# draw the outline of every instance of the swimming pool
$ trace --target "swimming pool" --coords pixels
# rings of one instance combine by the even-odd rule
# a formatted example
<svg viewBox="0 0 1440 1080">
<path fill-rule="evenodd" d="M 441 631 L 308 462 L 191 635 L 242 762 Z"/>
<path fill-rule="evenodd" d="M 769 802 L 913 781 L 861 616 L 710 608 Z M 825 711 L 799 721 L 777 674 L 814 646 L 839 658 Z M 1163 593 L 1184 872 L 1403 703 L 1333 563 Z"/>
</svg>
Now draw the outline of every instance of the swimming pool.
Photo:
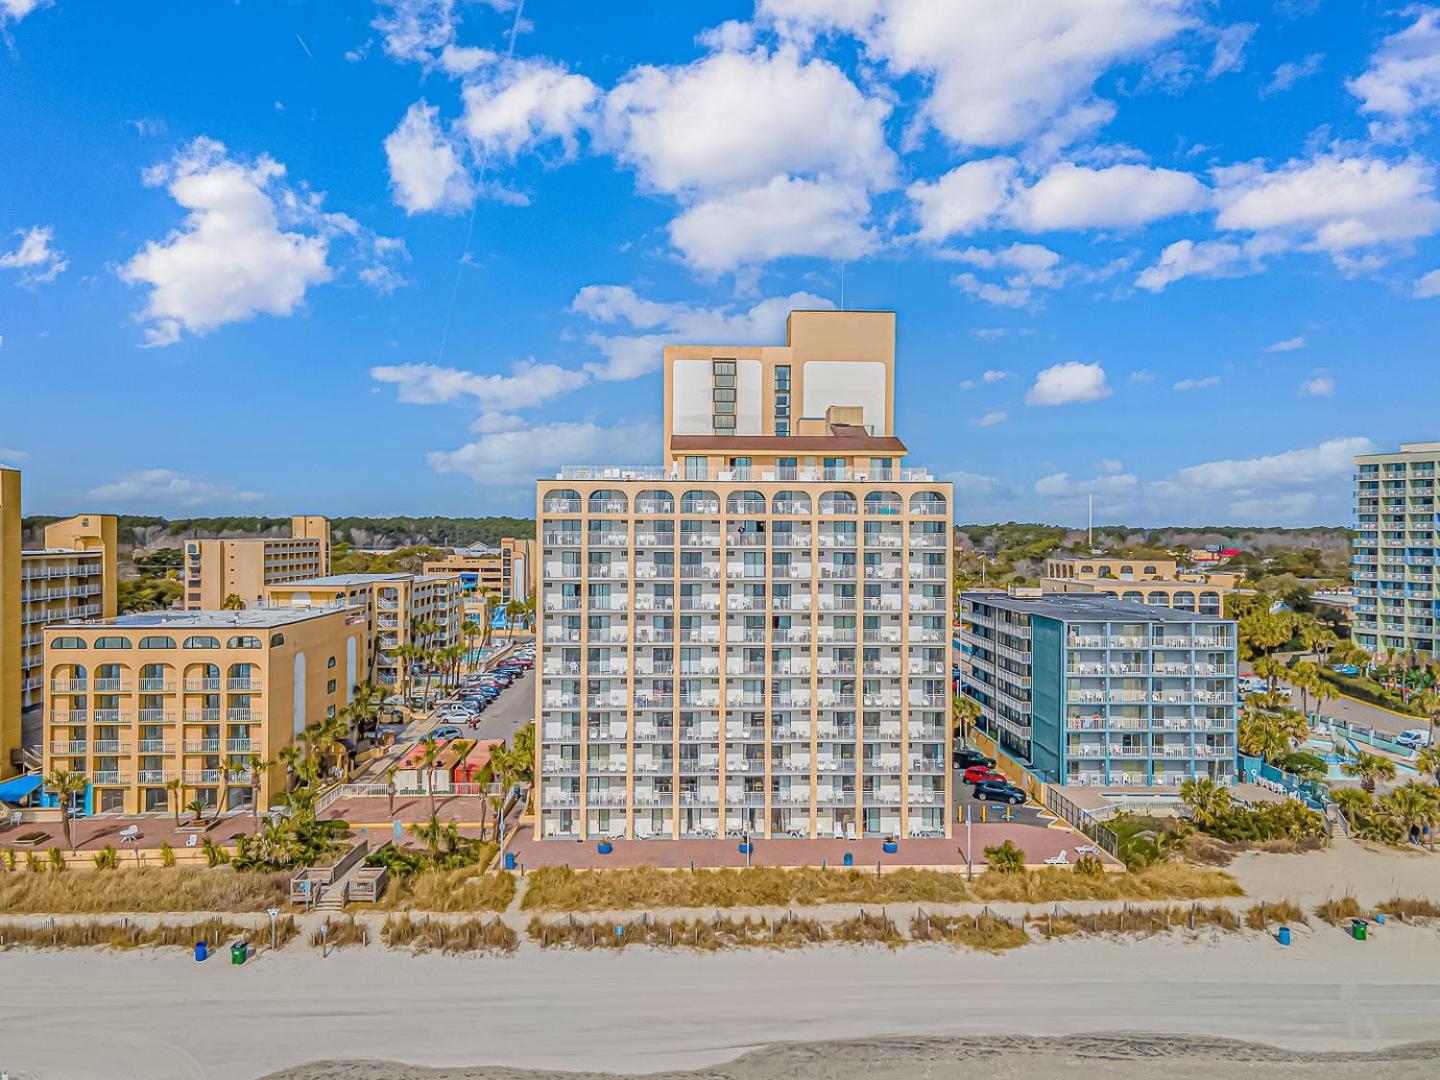
<svg viewBox="0 0 1440 1080">
<path fill-rule="evenodd" d="M 1355 760 L 1354 743 L 1343 736 L 1325 736 L 1313 735 L 1300 747 L 1302 751 L 1313 754 L 1321 759 L 1327 766 L 1327 780 L 1354 779 L 1345 775 L 1342 766 L 1346 761 Z M 1415 778 L 1419 772 L 1412 766 L 1397 762 L 1397 776 L 1401 778 Z M 1346 751 L 1342 753 L 1337 748 L 1337 744 Z"/>
</svg>

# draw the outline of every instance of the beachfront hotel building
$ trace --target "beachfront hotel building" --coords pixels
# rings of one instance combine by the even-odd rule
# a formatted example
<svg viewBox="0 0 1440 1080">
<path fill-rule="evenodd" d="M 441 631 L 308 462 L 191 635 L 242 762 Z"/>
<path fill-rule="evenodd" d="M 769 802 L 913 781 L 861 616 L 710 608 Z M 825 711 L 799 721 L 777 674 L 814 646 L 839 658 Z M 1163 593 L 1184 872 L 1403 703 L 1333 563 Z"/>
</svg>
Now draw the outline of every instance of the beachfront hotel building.
<svg viewBox="0 0 1440 1080">
<path fill-rule="evenodd" d="M 255 761 L 272 761 L 307 726 L 333 716 L 349 702 L 366 666 L 368 645 L 364 616 L 360 609 L 335 607 L 197 612 L 173 610 L 123 615 L 108 619 L 52 625 L 45 630 L 43 771 L 73 770 L 89 781 L 82 805 L 86 813 L 126 814 L 174 811 L 177 796 L 166 785 L 178 780 L 181 806 L 197 799 L 232 811 L 250 806 L 256 798 L 263 809 L 286 782 L 283 766 L 253 772 Z"/>
<path fill-rule="evenodd" d="M 1233 784 L 1237 768 L 1237 634 L 1235 621 L 1084 593 L 1046 594 L 1035 588 L 961 593 L 962 643 L 966 651 L 961 690 L 981 707 L 980 728 L 1045 781 L 1067 785 L 1175 786 L 1195 776 Z"/>
<path fill-rule="evenodd" d="M 44 548 L 24 550 L 20 504 L 21 472 L 0 467 L 0 757 L 0 775 L 7 775 L 24 764 L 22 745 L 39 743 L 43 698 L 43 631 L 47 625 L 72 619 L 114 616 L 117 602 L 117 524 L 113 515 L 86 514 L 55 521 L 44 527 Z"/>
<path fill-rule="evenodd" d="M 266 587 L 262 606 L 272 609 L 320 607 L 353 609 L 363 612 L 369 646 L 367 667 L 362 670 L 361 681 L 373 682 L 390 689 L 399 689 L 405 661 L 397 652 L 400 647 L 419 644 L 439 649 L 462 641 L 463 590 L 455 574 L 421 575 L 398 573 L 328 575 Z M 433 628 L 424 633 L 417 632 L 417 625 Z"/>
<path fill-rule="evenodd" d="M 1358 646 L 1374 654 L 1411 651 L 1434 656 L 1440 643 L 1437 621 L 1440 617 L 1440 597 L 1435 588 L 1435 568 L 1440 549 L 1437 533 L 1436 473 L 1440 462 L 1440 442 L 1403 444 L 1396 452 L 1356 456 L 1355 463 L 1355 537 L 1352 547 L 1354 597 L 1352 638 Z"/>
<path fill-rule="evenodd" d="M 1047 558 L 1040 588 L 1047 592 L 1075 592 L 1105 595 L 1128 602 L 1147 604 L 1216 616 L 1223 615 L 1224 596 L 1239 586 L 1240 573 L 1211 571 L 1203 572 L 1180 570 L 1175 559 L 1103 557 L 1076 555 L 1056 555 Z"/>
<path fill-rule="evenodd" d="M 785 346 L 672 346 L 664 348 L 664 456 L 661 465 L 574 467 L 536 485 L 540 557 L 536 832 L 541 838 L 871 837 L 948 835 L 950 731 L 948 684 L 952 490 L 922 469 L 901 467 L 906 447 L 894 432 L 895 318 L 892 312 L 795 311 L 789 316 Z"/>
<path fill-rule="evenodd" d="M 434 576 L 450 574 L 458 576 L 466 602 L 467 619 L 471 621 L 492 617 L 513 601 L 524 602 L 533 594 L 536 541 L 532 539 L 502 538 L 499 548 L 478 544 L 468 548 L 452 550 L 441 557 L 424 562 L 422 572 Z"/>
<path fill-rule="evenodd" d="M 262 599 L 267 586 L 322 576 L 330 571 L 330 533 L 328 520 L 323 516 L 299 515 L 292 518 L 290 537 L 195 539 L 184 541 L 182 571 L 184 608 L 191 610 L 218 610 L 224 608 L 228 597 L 238 597 L 243 604 L 250 605 Z"/>
</svg>

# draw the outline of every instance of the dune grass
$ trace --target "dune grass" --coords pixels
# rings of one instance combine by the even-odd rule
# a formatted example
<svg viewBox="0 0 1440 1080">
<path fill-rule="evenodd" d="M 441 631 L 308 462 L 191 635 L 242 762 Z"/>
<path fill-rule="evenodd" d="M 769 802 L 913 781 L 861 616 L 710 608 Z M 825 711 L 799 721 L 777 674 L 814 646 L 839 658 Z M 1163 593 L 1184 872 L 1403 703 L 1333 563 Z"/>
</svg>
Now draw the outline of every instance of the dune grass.
<svg viewBox="0 0 1440 1080">
<path fill-rule="evenodd" d="M 408 914 L 388 917 L 381 931 L 381 938 L 388 947 L 395 949 L 407 949 L 413 953 L 438 952 L 449 954 L 485 952 L 513 953 L 518 946 L 520 936 L 500 919 L 469 919 L 454 923 L 427 919 L 412 919 Z"/>
<path fill-rule="evenodd" d="M 1376 911 L 1392 915 L 1403 921 L 1440 918 L 1440 904 L 1426 898 L 1396 896 L 1390 898 L 1376 906 Z"/>
<path fill-rule="evenodd" d="M 1234 910 L 1218 905 L 1193 904 L 1189 906 L 1178 905 L 1125 908 L 1078 914 L 1074 913 L 1037 915 L 1030 918 L 1045 939 L 1073 935 L 1125 934 L 1147 936 L 1179 929 L 1193 929 L 1212 928 L 1234 933 L 1242 928 L 1242 915 Z"/>
<path fill-rule="evenodd" d="M 1307 925 L 1308 920 L 1302 908 L 1291 900 L 1275 902 L 1261 902 L 1250 907 L 1245 913 L 1245 923 L 1248 928 L 1255 930 L 1265 930 L 1272 926 L 1289 925 Z"/>
<path fill-rule="evenodd" d="M 238 873 L 228 867 L 185 867 L 181 868 L 143 867 L 103 872 L 58 874 L 0 874 L 0 912 L 15 914 L 159 913 L 168 912 L 258 912 L 272 906 L 288 906 L 288 877 L 286 873 Z"/>
<path fill-rule="evenodd" d="M 996 953 L 1026 945 L 1032 940 L 1022 920 L 1010 920 L 986 914 L 975 916 L 944 917 L 928 915 L 916 915 L 911 921 L 909 932 L 911 941 L 933 941 Z"/>
<path fill-rule="evenodd" d="M 857 870 L 758 868 L 702 870 L 694 873 L 643 868 L 584 872 L 563 868 L 543 868 L 532 872 L 522 907 L 528 911 L 577 912 L 679 908 L 795 907 L 828 904 L 960 903 L 980 901 L 1052 902 L 1090 900 L 1189 900 L 1241 895 L 1239 884 L 1226 873 L 1167 862 L 1137 873 L 1094 875 L 1059 869 L 1003 874 L 983 873 L 967 884 L 964 874 L 906 868 L 881 875 Z"/>
<path fill-rule="evenodd" d="M 212 949 L 220 949 L 228 942 L 243 939 L 255 942 L 269 942 L 269 927 L 262 930 L 238 925 L 218 918 L 183 925 L 164 923 L 150 927 L 110 922 L 67 923 L 44 927 L 8 926 L 0 927 L 0 948 L 102 948 L 125 949 L 153 947 L 183 947 L 189 949 L 198 941 L 208 942 Z M 287 916 L 276 920 L 276 944 L 282 946 L 299 933 L 294 919 Z"/>
<path fill-rule="evenodd" d="M 378 906 L 393 911 L 429 911 L 443 913 L 483 912 L 503 912 L 511 905 L 516 891 L 515 875 L 504 871 L 486 873 L 473 866 L 450 870 L 433 870 L 392 881 L 389 891 Z"/>
<path fill-rule="evenodd" d="M 1355 918 L 1364 917 L 1366 913 L 1354 895 L 1347 895 L 1336 899 L 1328 900 L 1314 908 L 1314 914 L 1319 918 L 1336 926 Z"/>
<path fill-rule="evenodd" d="M 315 948 L 337 948 L 351 946 L 367 946 L 370 941 L 369 929 L 364 923 L 352 918 L 327 919 L 323 925 L 328 928 L 328 934 L 322 934 L 321 928 L 317 928 L 310 933 L 308 940 L 310 945 Z"/>
</svg>

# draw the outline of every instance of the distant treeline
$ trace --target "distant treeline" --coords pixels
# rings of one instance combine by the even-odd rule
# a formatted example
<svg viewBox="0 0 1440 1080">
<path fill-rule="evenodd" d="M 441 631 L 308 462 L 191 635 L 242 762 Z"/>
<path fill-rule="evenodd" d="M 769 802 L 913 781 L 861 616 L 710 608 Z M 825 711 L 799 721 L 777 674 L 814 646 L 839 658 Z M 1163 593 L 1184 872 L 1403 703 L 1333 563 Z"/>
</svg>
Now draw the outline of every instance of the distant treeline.
<svg viewBox="0 0 1440 1080">
<path fill-rule="evenodd" d="M 503 537 L 534 538 L 536 525 L 532 519 L 500 516 L 472 517 L 355 517 L 331 518 L 332 541 L 368 548 L 431 545 L 445 547 L 463 547 L 478 543 L 496 545 Z M 289 532 L 290 517 L 232 516 L 170 519 L 146 515 L 118 515 L 118 530 L 122 545 L 145 547 L 173 538 L 263 535 L 284 535 Z M 23 525 L 27 542 L 38 542 L 44 525 L 59 519 L 53 515 L 37 515 L 25 518 Z"/>
</svg>

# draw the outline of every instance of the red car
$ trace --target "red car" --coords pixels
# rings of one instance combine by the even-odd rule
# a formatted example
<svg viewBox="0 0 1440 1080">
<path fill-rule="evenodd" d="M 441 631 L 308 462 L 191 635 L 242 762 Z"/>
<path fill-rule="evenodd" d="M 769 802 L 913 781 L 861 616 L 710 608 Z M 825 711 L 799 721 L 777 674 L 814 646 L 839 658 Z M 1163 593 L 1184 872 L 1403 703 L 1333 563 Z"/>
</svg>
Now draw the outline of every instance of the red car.
<svg viewBox="0 0 1440 1080">
<path fill-rule="evenodd" d="M 1000 772 L 988 766 L 978 765 L 966 769 L 963 774 L 963 781 L 971 785 L 989 781 L 1007 782 L 1007 778 Z"/>
</svg>

